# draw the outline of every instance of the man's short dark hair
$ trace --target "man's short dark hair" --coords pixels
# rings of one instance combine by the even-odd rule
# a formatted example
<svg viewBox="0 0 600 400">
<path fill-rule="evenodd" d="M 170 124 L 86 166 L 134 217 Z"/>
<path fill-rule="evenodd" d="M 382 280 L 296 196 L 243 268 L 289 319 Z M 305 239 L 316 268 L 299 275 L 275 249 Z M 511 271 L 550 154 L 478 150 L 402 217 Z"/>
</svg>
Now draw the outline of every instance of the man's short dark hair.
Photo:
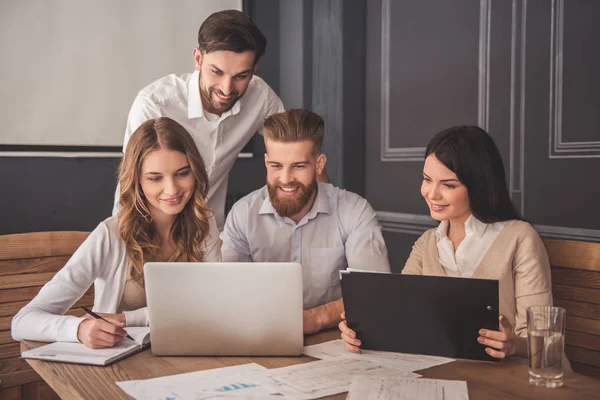
<svg viewBox="0 0 600 400">
<path fill-rule="evenodd" d="M 204 54 L 216 51 L 229 51 L 240 53 L 247 51 L 253 51 L 255 54 L 255 62 L 259 60 L 265 53 L 267 41 L 265 37 L 249 16 L 238 10 L 225 10 L 211 14 L 202 24 L 199 30 L 198 37 L 198 46 L 202 53 Z"/>
</svg>

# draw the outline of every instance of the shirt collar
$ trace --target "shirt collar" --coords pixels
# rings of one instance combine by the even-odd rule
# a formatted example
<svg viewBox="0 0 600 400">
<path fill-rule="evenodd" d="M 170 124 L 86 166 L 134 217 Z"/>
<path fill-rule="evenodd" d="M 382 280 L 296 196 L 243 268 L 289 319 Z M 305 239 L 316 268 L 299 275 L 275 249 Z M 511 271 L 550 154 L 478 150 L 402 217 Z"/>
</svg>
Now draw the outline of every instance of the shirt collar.
<svg viewBox="0 0 600 400">
<path fill-rule="evenodd" d="M 268 186 L 264 186 L 263 189 L 265 193 L 265 197 L 261 206 L 259 210 L 259 215 L 268 214 L 276 214 L 276 211 L 272 205 L 270 199 L 268 191 Z"/>
<path fill-rule="evenodd" d="M 303 219 L 312 219 L 319 213 L 331 214 L 331 206 L 329 201 L 328 190 L 329 189 L 328 184 L 317 182 L 317 194 L 313 205 L 307 214 Z M 267 214 L 273 214 L 278 215 L 270 200 L 267 185 L 264 188 L 266 194 L 260 209 L 259 212 L 260 215 Z"/>
<path fill-rule="evenodd" d="M 200 96 L 199 81 L 199 71 L 195 70 L 190 77 L 188 81 L 188 118 L 191 119 L 202 117 L 204 118 L 204 112 Z"/>
<path fill-rule="evenodd" d="M 331 214 L 331 208 L 328 193 L 331 185 L 317 182 L 317 194 L 313 205 L 311 209 L 307 214 L 308 219 L 312 219 L 319 213 Z"/>
<path fill-rule="evenodd" d="M 201 118 L 206 118 L 201 99 L 199 83 L 200 74 L 198 70 L 195 70 L 191 75 L 188 81 L 188 119 Z M 243 96 L 234 105 L 232 109 L 222 114 L 220 120 L 230 116 L 240 113 Z"/>
<path fill-rule="evenodd" d="M 436 238 L 438 242 L 446 237 L 447 239 L 448 221 L 446 220 L 442 220 L 444 221 L 441 221 L 436 230 L 435 235 L 436 233 Z"/>
<path fill-rule="evenodd" d="M 484 234 L 488 224 L 482 222 L 475 217 L 471 214 L 464 223 L 465 227 L 465 231 L 466 235 L 472 235 L 481 236 Z M 448 222 L 449 221 L 445 220 L 441 222 L 436 230 L 436 237 L 438 242 L 443 239 L 447 237 L 448 226 Z"/>
<path fill-rule="evenodd" d="M 239 99 L 230 110 L 226 112 L 221 115 L 221 119 L 223 119 L 227 117 L 235 115 L 239 113 L 241 109 L 241 103 L 243 99 L 243 95 L 242 98 Z"/>
<path fill-rule="evenodd" d="M 470 234 L 480 236 L 484 234 L 488 224 L 485 223 L 479 220 L 471 214 L 465 222 L 465 231 L 468 236 Z"/>
</svg>

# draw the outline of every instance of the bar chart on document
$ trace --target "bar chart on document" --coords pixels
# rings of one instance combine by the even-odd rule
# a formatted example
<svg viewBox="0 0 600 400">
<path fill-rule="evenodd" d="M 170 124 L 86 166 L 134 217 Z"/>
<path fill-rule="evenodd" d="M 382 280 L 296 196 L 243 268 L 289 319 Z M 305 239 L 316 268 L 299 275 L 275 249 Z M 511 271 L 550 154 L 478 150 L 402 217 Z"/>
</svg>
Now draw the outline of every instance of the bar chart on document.
<svg viewBox="0 0 600 400">
<path fill-rule="evenodd" d="M 217 392 L 221 392 L 225 393 L 232 392 L 238 390 L 253 388 L 258 386 L 255 384 L 249 383 L 245 383 L 235 382 L 237 383 L 232 383 L 224 386 L 222 387 L 218 387 L 214 389 Z"/>
<path fill-rule="evenodd" d="M 180 374 L 143 380 L 121 381 L 116 384 L 130 396 L 137 400 L 151 399 L 172 400 L 200 400 L 234 396 L 251 397 L 264 397 L 273 393 L 262 386 L 260 381 L 248 378 L 245 374 L 253 373 L 258 375 L 267 372 L 266 368 L 254 363 Z"/>
</svg>

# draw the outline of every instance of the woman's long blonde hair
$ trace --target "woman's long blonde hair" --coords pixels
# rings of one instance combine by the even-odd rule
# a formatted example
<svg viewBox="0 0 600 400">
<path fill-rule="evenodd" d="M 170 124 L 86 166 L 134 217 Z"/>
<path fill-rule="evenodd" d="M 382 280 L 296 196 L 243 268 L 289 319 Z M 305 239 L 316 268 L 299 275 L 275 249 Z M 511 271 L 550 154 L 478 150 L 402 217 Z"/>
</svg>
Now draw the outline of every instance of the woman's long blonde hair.
<svg viewBox="0 0 600 400">
<path fill-rule="evenodd" d="M 141 166 L 144 159 L 150 152 L 160 149 L 174 150 L 185 154 L 195 181 L 194 193 L 182 211 L 176 217 L 170 232 L 177 249 L 169 261 L 202 261 L 204 257 L 202 244 L 209 231 L 209 218 L 212 212 L 205 202 L 209 187 L 208 178 L 203 160 L 193 139 L 181 125 L 169 118 L 162 117 L 144 122 L 132 135 L 126 147 L 125 153 L 119 168 L 120 200 L 120 209 L 118 217 L 119 235 L 126 245 L 127 256 L 131 264 L 131 273 L 134 279 L 143 281 L 143 264 L 149 261 L 157 261 L 160 250 L 147 202 L 140 185 Z"/>
</svg>

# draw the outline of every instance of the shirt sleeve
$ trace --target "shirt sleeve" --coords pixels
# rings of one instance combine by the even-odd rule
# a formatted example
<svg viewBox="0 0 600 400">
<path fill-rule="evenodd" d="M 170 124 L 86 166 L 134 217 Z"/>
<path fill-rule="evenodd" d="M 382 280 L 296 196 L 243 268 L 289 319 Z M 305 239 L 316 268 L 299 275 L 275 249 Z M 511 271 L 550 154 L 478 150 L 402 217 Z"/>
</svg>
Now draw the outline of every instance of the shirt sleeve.
<svg viewBox="0 0 600 400">
<path fill-rule="evenodd" d="M 251 253 L 247 234 L 248 206 L 244 203 L 238 201 L 232 208 L 227 216 L 223 232 L 221 234 L 222 243 L 221 247 L 222 261 L 227 262 L 247 262 L 252 261 Z"/>
<path fill-rule="evenodd" d="M 144 94 L 139 93 L 133 103 L 128 116 L 124 139 L 123 146 L 123 153 L 124 153 L 129 140 L 137 128 L 143 123 L 151 119 L 160 117 L 161 115 L 159 110 L 154 102 Z M 118 183 L 117 186 L 114 197 L 114 201 L 112 215 L 116 215 L 119 209 L 119 197 L 120 187 Z"/>
<path fill-rule="evenodd" d="M 371 271 L 384 272 L 390 273 L 390 268 L 386 246 L 382 235 L 381 228 L 374 211 L 368 202 L 361 197 L 354 205 L 352 210 L 348 215 L 353 216 L 351 220 L 351 224 L 345 246 L 346 257 L 349 268 Z"/>
<path fill-rule="evenodd" d="M 111 249 L 111 238 L 107 227 L 103 222 L 94 230 L 76 251 L 66 264 L 49 282 L 45 284 L 35 298 L 18 312 L 12 320 L 11 332 L 14 339 L 19 340 L 27 339 L 48 342 L 58 341 L 69 342 L 78 342 L 77 335 L 78 326 L 85 319 L 79 317 L 64 315 L 84 294 L 98 277 L 102 274 L 104 267 L 115 261 L 110 259 Z"/>
<path fill-rule="evenodd" d="M 526 336 L 527 327 L 526 318 L 526 308 L 533 305 L 546 305 L 551 306 L 553 302 L 551 288 L 551 276 L 549 259 L 543 243 L 539 235 L 531 225 L 527 224 L 527 230 L 518 242 L 515 252 L 513 269 L 514 273 L 515 297 L 516 308 L 515 323 L 514 329 L 516 334 L 520 336 Z"/>
</svg>

